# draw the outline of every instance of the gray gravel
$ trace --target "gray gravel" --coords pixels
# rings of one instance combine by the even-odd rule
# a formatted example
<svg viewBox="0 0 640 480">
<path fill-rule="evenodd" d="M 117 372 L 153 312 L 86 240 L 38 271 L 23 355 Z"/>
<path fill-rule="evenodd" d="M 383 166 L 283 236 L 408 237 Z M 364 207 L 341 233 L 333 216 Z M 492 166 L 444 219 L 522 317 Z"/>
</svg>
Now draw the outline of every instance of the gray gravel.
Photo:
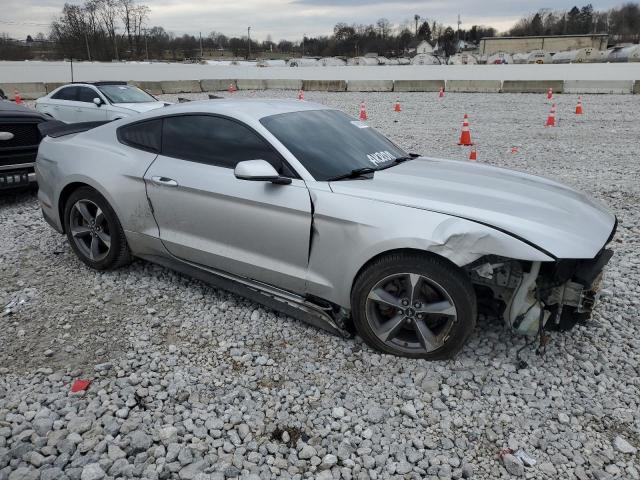
<svg viewBox="0 0 640 480">
<path fill-rule="evenodd" d="M 370 122 L 412 152 L 465 159 L 470 150 L 456 145 L 463 113 L 468 112 L 480 161 L 549 176 L 579 188 L 609 204 L 621 220 L 602 299 L 590 324 L 566 333 L 554 333 L 543 358 L 526 348 L 527 369 L 517 371 L 515 353 L 524 340 L 507 332 L 494 320 L 481 320 L 468 345 L 454 361 L 429 363 L 377 354 L 359 341 L 336 338 L 245 300 L 141 261 L 116 272 L 99 273 L 88 270 L 74 257 L 65 239 L 52 231 L 41 218 L 34 195 L 26 193 L 0 198 L 0 475 L 0 480 L 142 478 L 148 479 L 303 478 L 332 479 L 445 478 L 620 479 L 640 479 L 637 448 L 640 443 L 639 390 L 640 196 L 639 126 L 640 96 L 583 96 L 586 115 L 574 118 L 575 96 L 559 95 L 559 129 L 542 128 L 549 106 L 544 95 L 471 95 L 401 94 L 402 114 L 392 112 L 396 94 L 306 93 L 306 97 L 356 113 L 361 99 L 366 101 Z M 93 380 L 87 392 L 69 393 L 72 382 L 79 378 Z M 524 467 L 516 451 L 523 450 L 538 462 Z M 295 96 L 295 92 L 256 92 L 256 96 Z"/>
</svg>

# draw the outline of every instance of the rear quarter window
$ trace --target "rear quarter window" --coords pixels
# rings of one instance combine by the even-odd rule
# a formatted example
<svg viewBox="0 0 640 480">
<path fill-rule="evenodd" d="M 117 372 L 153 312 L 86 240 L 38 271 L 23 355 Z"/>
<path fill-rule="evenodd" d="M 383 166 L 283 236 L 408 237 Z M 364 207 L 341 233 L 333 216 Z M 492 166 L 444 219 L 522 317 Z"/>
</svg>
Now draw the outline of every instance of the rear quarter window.
<svg viewBox="0 0 640 480">
<path fill-rule="evenodd" d="M 76 101 L 78 96 L 78 87 L 65 87 L 52 96 L 52 99 L 61 100 Z"/>
<path fill-rule="evenodd" d="M 144 121 L 131 124 L 120 127 L 117 131 L 117 137 L 120 142 L 133 148 L 147 151 L 155 153 L 159 153 L 161 148 L 162 128 L 162 119 L 156 119 L 154 120 Z"/>
</svg>

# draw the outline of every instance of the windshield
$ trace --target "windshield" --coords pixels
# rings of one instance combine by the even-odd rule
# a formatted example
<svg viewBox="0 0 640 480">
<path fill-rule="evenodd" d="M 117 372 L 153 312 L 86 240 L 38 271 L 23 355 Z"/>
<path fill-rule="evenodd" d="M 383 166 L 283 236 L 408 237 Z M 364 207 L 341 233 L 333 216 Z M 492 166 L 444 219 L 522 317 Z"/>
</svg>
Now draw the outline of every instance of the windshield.
<svg viewBox="0 0 640 480">
<path fill-rule="evenodd" d="M 137 87 L 130 85 L 105 85 L 97 87 L 104 94 L 111 103 L 135 103 L 156 102 L 157 100 L 147 93 Z"/>
<path fill-rule="evenodd" d="M 383 168 L 394 163 L 394 159 L 408 155 L 385 137 L 367 125 L 337 110 L 314 110 L 274 115 L 263 118 L 261 122 L 302 164 L 316 180 L 323 181 L 346 174 L 356 169 L 369 168 Z"/>
</svg>

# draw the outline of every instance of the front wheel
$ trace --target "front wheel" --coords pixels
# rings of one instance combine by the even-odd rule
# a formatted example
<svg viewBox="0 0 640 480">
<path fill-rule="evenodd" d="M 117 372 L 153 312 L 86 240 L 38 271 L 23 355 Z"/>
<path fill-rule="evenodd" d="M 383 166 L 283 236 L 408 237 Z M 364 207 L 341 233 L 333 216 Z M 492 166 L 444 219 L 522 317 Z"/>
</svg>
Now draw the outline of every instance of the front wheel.
<svg viewBox="0 0 640 480">
<path fill-rule="evenodd" d="M 74 191 L 67 200 L 64 213 L 65 230 L 70 244 L 75 253 L 85 264 L 97 270 L 111 270 L 127 264 L 130 260 L 130 255 L 124 232 L 116 215 L 106 199 L 91 187 L 83 187 Z"/>
<path fill-rule="evenodd" d="M 452 357 L 460 350 L 473 330 L 477 317 L 475 292 L 468 278 L 454 265 L 436 256 L 415 253 L 399 252 L 380 257 L 369 264 L 356 279 L 351 298 L 354 325 L 366 343 L 377 350 L 399 356 L 437 360 Z"/>
</svg>

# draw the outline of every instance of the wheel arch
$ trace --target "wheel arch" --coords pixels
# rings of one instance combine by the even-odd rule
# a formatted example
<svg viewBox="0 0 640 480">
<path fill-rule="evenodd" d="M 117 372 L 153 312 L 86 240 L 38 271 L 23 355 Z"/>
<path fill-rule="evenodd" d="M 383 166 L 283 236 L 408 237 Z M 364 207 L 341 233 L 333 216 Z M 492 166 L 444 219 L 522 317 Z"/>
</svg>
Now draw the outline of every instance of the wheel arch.
<svg viewBox="0 0 640 480">
<path fill-rule="evenodd" d="M 430 251 L 409 247 L 403 247 L 399 248 L 396 248 L 380 252 L 370 258 L 363 264 L 361 266 L 351 280 L 350 295 L 357 280 L 363 271 L 370 265 L 379 259 L 383 257 L 401 253 L 406 253 L 429 257 L 437 258 L 457 270 L 462 271 L 462 268 L 446 257 Z"/>
<path fill-rule="evenodd" d="M 57 208 L 61 226 L 63 231 L 62 233 L 66 233 L 64 216 L 65 206 L 71 194 L 80 188 L 87 187 L 93 189 L 105 198 L 106 200 L 116 212 L 114 204 L 109 195 L 101 188 L 89 181 L 84 179 L 77 179 L 68 183 L 62 188 L 58 197 Z"/>
</svg>

